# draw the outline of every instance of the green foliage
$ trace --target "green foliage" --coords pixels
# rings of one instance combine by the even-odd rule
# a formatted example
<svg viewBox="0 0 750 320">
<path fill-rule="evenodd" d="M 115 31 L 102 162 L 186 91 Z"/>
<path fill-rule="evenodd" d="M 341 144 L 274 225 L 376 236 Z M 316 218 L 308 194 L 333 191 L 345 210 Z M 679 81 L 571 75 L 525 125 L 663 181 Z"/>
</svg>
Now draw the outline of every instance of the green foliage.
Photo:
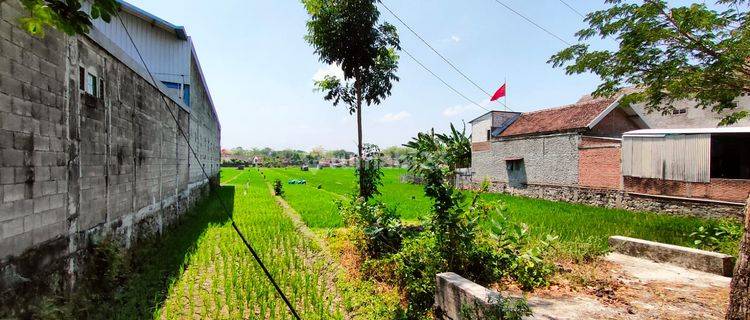
<svg viewBox="0 0 750 320">
<path fill-rule="evenodd" d="M 381 194 L 378 189 L 382 184 L 382 178 L 383 178 L 381 153 L 378 147 L 372 144 L 365 144 L 364 151 L 364 166 L 358 166 L 355 172 L 361 185 L 359 189 L 360 191 L 360 196 L 366 201 L 377 195 Z"/>
<path fill-rule="evenodd" d="M 275 179 L 273 185 L 274 195 L 283 197 L 284 194 L 283 185 L 280 179 Z"/>
<path fill-rule="evenodd" d="M 403 289 L 407 297 L 409 304 L 407 311 L 411 318 L 417 318 L 432 306 L 434 301 L 435 283 L 435 275 L 446 270 L 442 269 L 446 263 L 440 254 L 434 237 L 426 233 L 416 237 L 417 238 L 405 240 L 402 250 L 396 256 L 397 265 L 396 270 L 400 285 Z"/>
<path fill-rule="evenodd" d="M 428 157 L 432 157 L 436 156 L 441 157 L 445 166 L 452 171 L 454 169 L 464 167 L 469 167 L 471 163 L 471 145 L 470 140 L 465 132 L 466 128 L 459 132 L 451 122 L 450 127 L 450 133 L 444 134 L 435 134 L 433 129 L 426 133 L 419 133 L 407 143 L 403 145 L 412 151 L 404 155 L 404 160 L 409 164 L 409 171 L 419 174 L 422 170 L 422 164 L 429 161 Z"/>
<path fill-rule="evenodd" d="M 396 74 L 398 58 L 395 52 L 399 47 L 399 39 L 395 27 L 388 23 L 379 23 L 379 12 L 373 0 L 302 0 L 310 18 L 307 23 L 308 33 L 305 37 L 306 41 L 311 44 L 322 62 L 339 65 L 344 73 L 344 80 L 329 76 L 315 83 L 319 90 L 326 92 L 325 100 L 333 101 L 335 106 L 341 101 L 347 104 L 351 114 L 355 112 L 361 98 L 368 104 L 378 104 L 390 94 L 393 82 L 398 81 Z M 346 82 L 352 78 L 354 83 Z"/>
<path fill-rule="evenodd" d="M 77 34 L 86 34 L 92 26 L 92 20 L 101 19 L 106 22 L 110 22 L 112 17 L 117 14 L 120 4 L 115 0 L 96 0 L 90 1 L 91 6 L 89 14 L 82 9 L 83 0 L 20 0 L 29 12 L 29 17 L 21 18 L 21 22 L 24 29 L 31 34 L 39 37 L 43 37 L 45 27 L 53 27 L 62 31 L 70 35 Z"/>
<path fill-rule="evenodd" d="M 688 235 L 693 241 L 694 245 L 702 249 L 715 251 L 721 248 L 724 243 L 729 242 L 739 241 L 743 232 L 743 228 L 741 225 L 727 221 L 723 221 L 718 224 L 701 226 L 694 232 Z"/>
<path fill-rule="evenodd" d="M 737 105 L 735 99 L 741 95 L 750 92 L 750 28 L 746 1 L 717 1 L 718 11 L 709 8 L 703 3 L 693 3 L 688 6 L 672 7 L 664 0 L 647 0 L 640 4 L 619 0 L 606 0 L 612 7 L 588 14 L 585 19 L 589 26 L 576 34 L 581 41 L 594 37 L 613 38 L 619 40 L 619 48 L 615 51 L 591 49 L 588 44 L 575 44 L 552 56 L 549 61 L 556 67 L 564 66 L 567 74 L 595 73 L 603 80 L 593 94 L 597 96 L 612 96 L 625 86 L 634 85 L 641 90 L 623 96 L 621 105 L 645 101 L 649 110 L 668 113 L 673 110 L 671 102 L 681 99 L 694 99 L 698 101 L 697 107 L 709 109 L 724 116 L 720 125 L 730 125 L 748 116 L 748 111 L 736 111 Z"/>
<path fill-rule="evenodd" d="M 383 255 L 397 252 L 401 247 L 402 236 L 403 230 L 400 218 L 395 210 L 387 207 L 381 203 L 368 203 L 361 198 L 353 197 L 347 202 L 339 202 L 338 206 L 346 224 L 355 228 L 355 233 L 359 233 L 363 239 L 363 247 L 366 257 L 377 258 Z"/>
<path fill-rule="evenodd" d="M 557 237 L 547 235 L 546 239 L 537 243 L 531 243 L 527 225 L 512 222 L 507 219 L 504 214 L 500 213 L 492 221 L 491 234 L 496 252 L 494 259 L 495 267 L 499 277 L 510 276 L 525 290 L 531 290 L 536 287 L 546 286 L 549 284 L 548 279 L 555 271 L 554 265 L 544 260 L 544 256 L 550 248 L 553 241 L 557 240 Z M 498 207 L 497 211 L 503 210 Z"/>
</svg>

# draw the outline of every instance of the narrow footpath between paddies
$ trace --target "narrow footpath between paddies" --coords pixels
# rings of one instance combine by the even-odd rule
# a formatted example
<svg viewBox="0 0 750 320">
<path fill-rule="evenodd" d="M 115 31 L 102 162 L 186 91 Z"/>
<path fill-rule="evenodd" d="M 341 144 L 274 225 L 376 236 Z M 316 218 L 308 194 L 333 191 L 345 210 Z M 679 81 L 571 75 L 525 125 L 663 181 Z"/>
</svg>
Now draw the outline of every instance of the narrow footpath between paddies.
<svg viewBox="0 0 750 320">
<path fill-rule="evenodd" d="M 124 293 L 126 303 L 118 307 L 118 316 L 163 319 L 293 319 L 286 306 L 225 217 L 214 193 L 208 205 L 200 208 L 184 223 L 169 231 L 150 252 L 145 252 L 143 267 L 129 284 Z M 222 198 L 231 206 L 234 219 L 245 236 L 255 249 L 303 319 L 348 319 L 339 290 L 331 284 L 332 273 L 336 271 L 322 255 L 319 246 L 299 233 L 294 223 L 274 199 L 260 173 L 253 169 L 235 174 L 228 174 L 223 177 L 229 183 L 221 187 Z M 155 288 L 153 283 L 162 283 L 165 288 Z"/>
</svg>

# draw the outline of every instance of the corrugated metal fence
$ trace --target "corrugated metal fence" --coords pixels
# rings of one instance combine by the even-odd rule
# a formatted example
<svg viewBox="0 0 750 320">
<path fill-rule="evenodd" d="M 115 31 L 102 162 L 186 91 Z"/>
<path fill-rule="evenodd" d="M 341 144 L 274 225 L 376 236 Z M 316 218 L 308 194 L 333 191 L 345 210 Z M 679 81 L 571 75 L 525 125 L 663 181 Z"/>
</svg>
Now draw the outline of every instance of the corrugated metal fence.
<svg viewBox="0 0 750 320">
<path fill-rule="evenodd" d="M 623 175 L 644 178 L 657 178 L 661 179 L 694 182 L 710 182 L 710 158 L 711 134 L 690 134 L 688 135 L 659 135 L 623 136 L 622 161 L 622 167 Z"/>
</svg>

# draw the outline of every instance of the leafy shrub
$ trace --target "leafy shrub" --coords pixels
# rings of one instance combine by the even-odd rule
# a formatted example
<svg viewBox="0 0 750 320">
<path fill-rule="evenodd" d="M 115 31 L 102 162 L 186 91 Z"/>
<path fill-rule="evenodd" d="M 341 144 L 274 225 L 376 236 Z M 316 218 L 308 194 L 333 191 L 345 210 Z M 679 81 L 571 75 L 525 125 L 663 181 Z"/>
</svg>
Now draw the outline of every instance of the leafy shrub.
<svg viewBox="0 0 750 320">
<path fill-rule="evenodd" d="M 743 230 L 742 225 L 727 221 L 723 221 L 718 224 L 711 226 L 701 226 L 694 232 L 688 235 L 693 241 L 694 245 L 702 249 L 709 250 L 718 250 L 725 242 L 739 241 L 742 235 Z"/>
<path fill-rule="evenodd" d="M 379 187 L 382 186 L 382 179 L 384 175 L 382 171 L 382 162 L 380 149 L 376 145 L 370 144 L 365 144 L 363 152 L 364 156 L 364 164 L 363 168 L 357 167 L 355 173 L 359 179 L 357 181 L 361 184 L 359 196 L 364 198 L 366 201 L 375 196 L 380 194 Z"/>
<path fill-rule="evenodd" d="M 432 306 L 434 300 L 435 284 L 435 275 L 444 271 L 445 261 L 441 259 L 434 237 L 427 233 L 425 233 L 413 239 L 405 240 L 401 251 L 395 256 L 396 264 L 396 273 L 399 284 L 403 289 L 409 302 L 407 313 L 412 318 L 417 318 Z"/>
<path fill-rule="evenodd" d="M 497 213 L 497 219 L 492 219 L 491 232 L 490 238 L 494 241 L 495 251 L 496 275 L 500 277 L 509 276 L 518 282 L 524 290 L 530 290 L 536 287 L 549 285 L 548 279 L 554 272 L 554 266 L 542 258 L 557 238 L 548 234 L 545 240 L 535 244 L 531 244 L 527 225 L 512 222 L 502 213 L 504 205 L 500 204 L 494 209 Z M 488 210 L 493 210 L 491 205 L 483 205 Z"/>
<path fill-rule="evenodd" d="M 283 185 L 280 179 L 275 179 L 274 182 L 273 186 L 274 194 L 277 196 L 284 196 Z"/>
<path fill-rule="evenodd" d="M 361 198 L 354 197 L 347 202 L 339 202 L 338 206 L 346 224 L 355 228 L 354 233 L 359 235 L 363 245 L 365 252 L 368 257 L 380 257 L 381 255 L 398 252 L 401 246 L 403 227 L 399 216 L 395 210 L 387 207 L 381 203 L 369 203 Z"/>
</svg>

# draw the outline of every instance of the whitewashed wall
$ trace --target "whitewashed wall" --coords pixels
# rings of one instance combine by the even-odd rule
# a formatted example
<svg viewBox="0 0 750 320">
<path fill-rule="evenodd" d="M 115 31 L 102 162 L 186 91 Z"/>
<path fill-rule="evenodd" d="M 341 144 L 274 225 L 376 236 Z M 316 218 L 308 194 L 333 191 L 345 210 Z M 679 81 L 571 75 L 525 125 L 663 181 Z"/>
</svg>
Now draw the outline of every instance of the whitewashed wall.
<svg viewBox="0 0 750 320">
<path fill-rule="evenodd" d="M 492 117 L 491 113 L 489 113 L 476 120 L 472 124 L 472 132 L 471 141 L 472 143 L 483 142 L 487 141 L 487 130 L 490 130 L 492 126 Z"/>
</svg>

